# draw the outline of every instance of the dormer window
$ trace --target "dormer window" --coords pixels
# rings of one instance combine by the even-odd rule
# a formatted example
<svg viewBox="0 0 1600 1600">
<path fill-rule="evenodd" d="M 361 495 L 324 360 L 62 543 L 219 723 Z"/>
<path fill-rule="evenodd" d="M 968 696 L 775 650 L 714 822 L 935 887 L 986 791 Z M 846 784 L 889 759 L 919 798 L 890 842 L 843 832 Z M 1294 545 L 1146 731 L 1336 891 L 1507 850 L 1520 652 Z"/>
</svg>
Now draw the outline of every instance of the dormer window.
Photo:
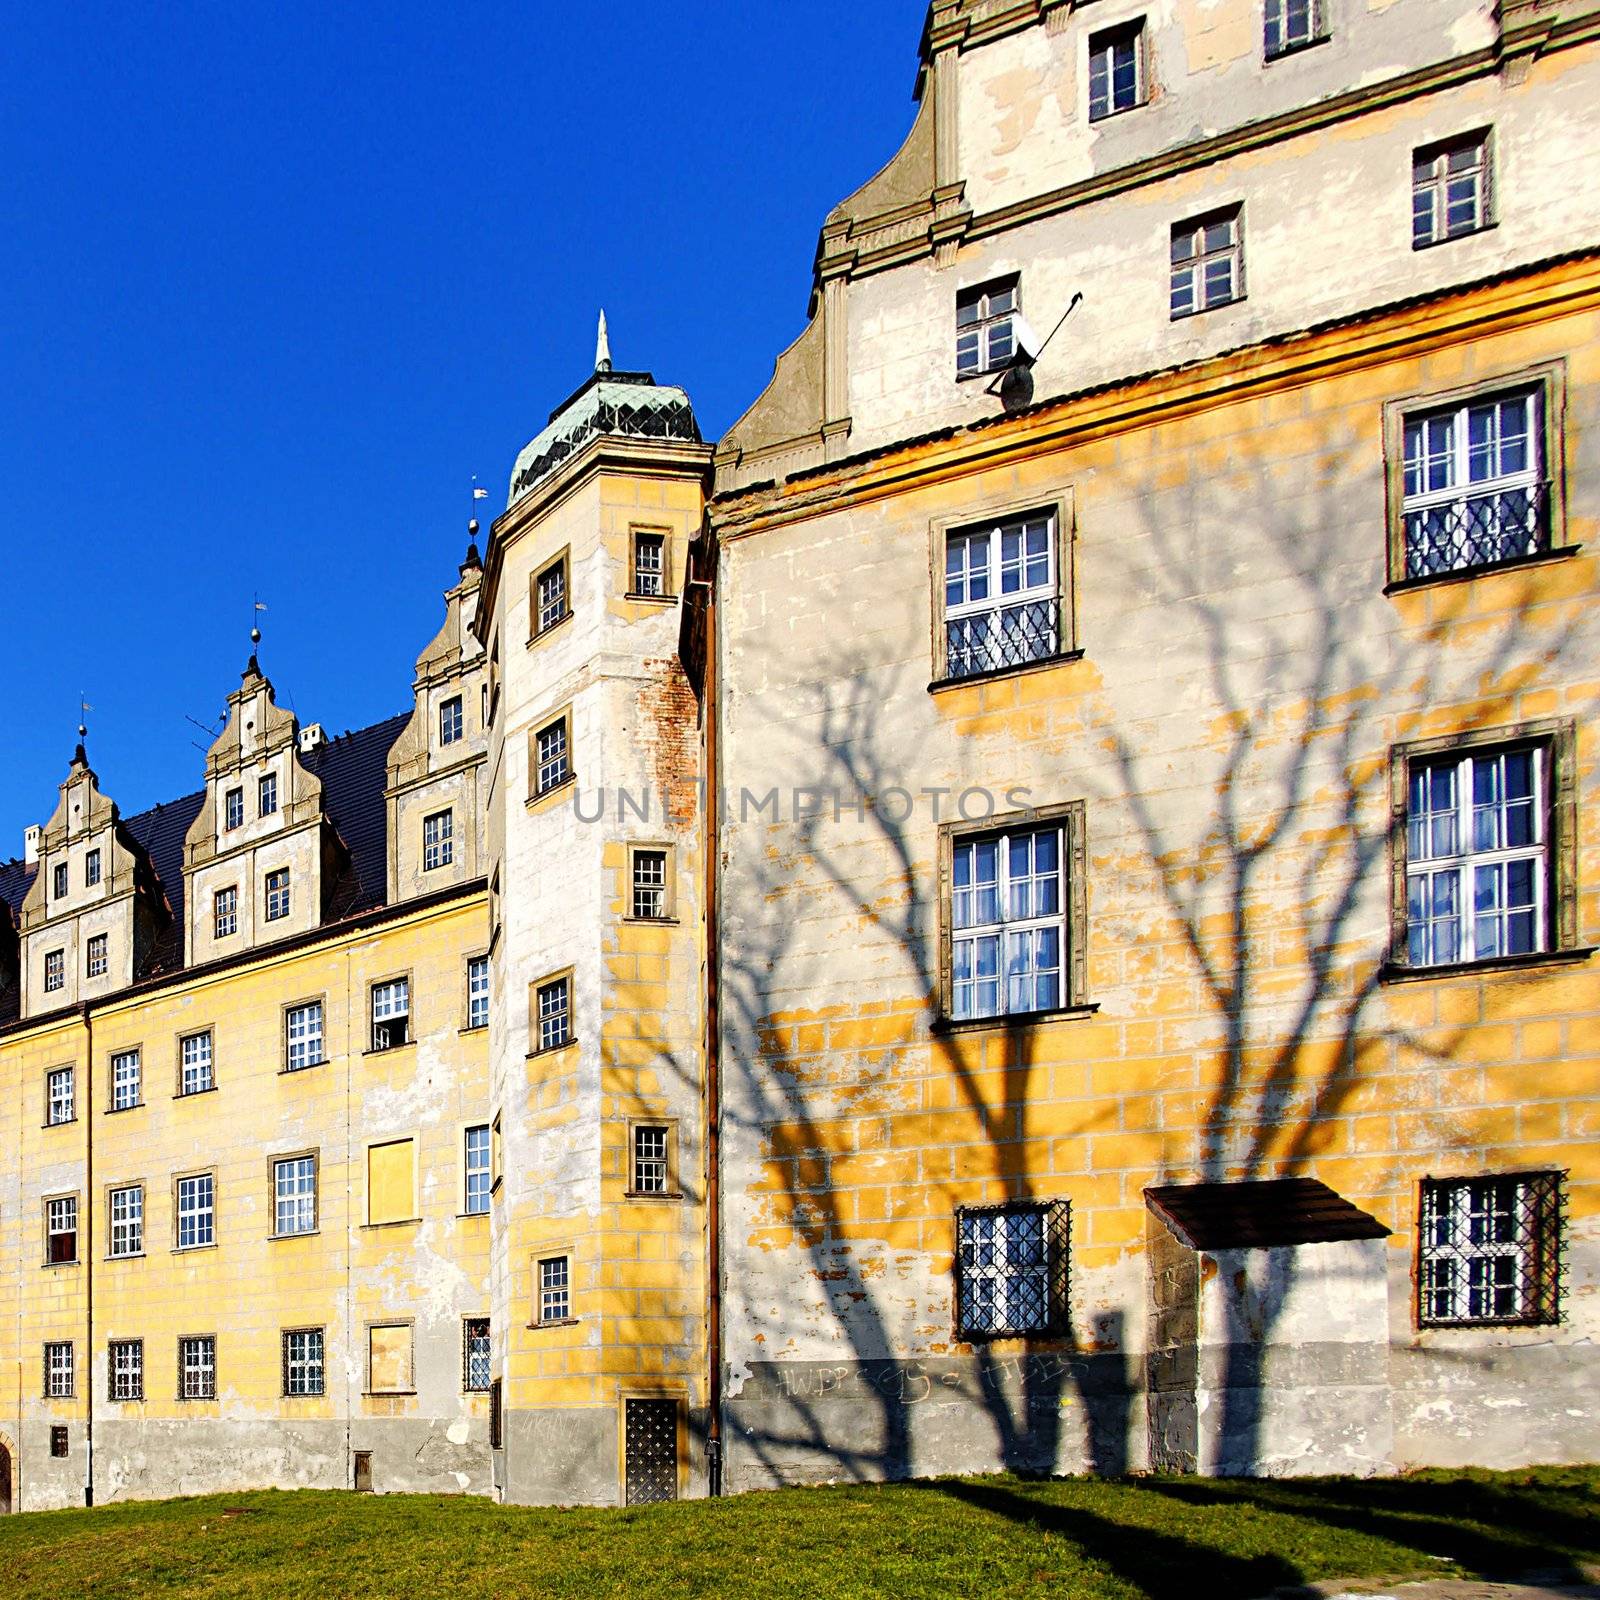
<svg viewBox="0 0 1600 1600">
<path fill-rule="evenodd" d="M 87 852 L 85 859 L 85 887 L 97 886 L 102 880 L 101 853 L 99 849 L 94 849 Z"/>
<path fill-rule="evenodd" d="M 243 788 L 234 788 L 226 792 L 224 804 L 224 828 L 231 831 L 243 825 L 244 817 Z"/>
<path fill-rule="evenodd" d="M 961 291 L 957 295 L 956 317 L 957 337 L 957 373 L 960 378 L 974 377 L 998 370 L 1010 361 L 1016 347 L 1015 319 L 1020 309 L 1020 279 L 1013 275 Z"/>
<path fill-rule="evenodd" d="M 441 746 L 448 746 L 460 741 L 464 735 L 463 703 L 461 696 L 457 695 L 445 700 L 439 707 L 439 742 Z"/>
<path fill-rule="evenodd" d="M 53 870 L 53 899 L 63 899 L 67 897 L 69 890 L 69 871 L 68 866 L 65 862 L 56 864 Z"/>
<path fill-rule="evenodd" d="M 451 864 L 453 860 L 453 811 L 447 810 L 427 816 L 424 820 L 423 841 L 423 867 L 426 872 Z"/>
<path fill-rule="evenodd" d="M 276 773 L 269 773 L 261 777 L 259 784 L 259 794 L 258 815 L 264 817 L 276 814 L 278 810 L 278 782 Z"/>
</svg>

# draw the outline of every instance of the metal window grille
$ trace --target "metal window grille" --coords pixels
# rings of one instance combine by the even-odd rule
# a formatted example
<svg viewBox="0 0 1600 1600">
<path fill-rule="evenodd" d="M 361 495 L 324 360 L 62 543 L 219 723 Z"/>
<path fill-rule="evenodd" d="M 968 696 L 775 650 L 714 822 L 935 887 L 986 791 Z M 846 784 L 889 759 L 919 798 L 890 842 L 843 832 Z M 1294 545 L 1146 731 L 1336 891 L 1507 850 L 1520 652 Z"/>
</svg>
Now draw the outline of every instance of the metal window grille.
<svg viewBox="0 0 1600 1600">
<path fill-rule="evenodd" d="M 464 735 L 463 701 L 459 694 L 442 702 L 439 709 L 439 741 L 441 746 L 447 746 L 460 741 Z"/>
<path fill-rule="evenodd" d="M 289 916 L 291 907 L 290 886 L 290 875 L 288 869 L 280 869 L 266 875 L 266 920 L 277 920 Z"/>
<path fill-rule="evenodd" d="M 1407 578 L 1467 570 L 1537 553 L 1549 546 L 1549 489 L 1541 474 L 1541 395 L 1536 389 L 1488 397 L 1444 410 L 1407 417 L 1404 428 L 1402 525 Z"/>
<path fill-rule="evenodd" d="M 1423 1180 L 1419 1234 L 1418 1321 L 1421 1326 L 1454 1326 L 1466 1324 L 1554 1324 L 1560 1320 L 1560 1288 L 1563 1173 L 1544 1171 L 1473 1179 Z"/>
<path fill-rule="evenodd" d="M 99 849 L 92 849 L 85 855 L 85 885 L 90 888 L 97 885 L 101 882 L 102 874 L 102 857 Z"/>
<path fill-rule="evenodd" d="M 636 533 L 634 543 L 634 592 L 639 595 L 662 596 L 665 592 L 664 553 L 665 543 L 663 535 L 650 533 Z"/>
<path fill-rule="evenodd" d="M 67 863 L 60 863 L 53 868 L 53 898 L 60 899 L 65 898 L 69 891 L 69 869 Z"/>
<path fill-rule="evenodd" d="M 258 814 L 263 817 L 275 814 L 278 810 L 278 781 L 276 773 L 267 773 L 260 778 L 258 788 Z"/>
<path fill-rule="evenodd" d="M 73 1121 L 75 1114 L 75 1085 L 73 1068 L 54 1069 L 48 1076 L 49 1124 L 54 1125 Z"/>
<path fill-rule="evenodd" d="M 64 1425 L 52 1425 L 50 1429 L 50 1453 L 53 1458 L 64 1459 L 69 1456 L 69 1439 L 68 1428 Z"/>
<path fill-rule="evenodd" d="M 108 1398 L 112 1401 L 138 1401 L 144 1398 L 143 1340 L 123 1341 L 111 1341 L 108 1346 Z"/>
<path fill-rule="evenodd" d="M 1537 952 L 1548 946 L 1548 864 L 1547 749 L 1534 747 L 1467 754 L 1443 760 L 1414 763 L 1410 769 L 1407 820 L 1407 959 L 1419 967 Z"/>
<path fill-rule="evenodd" d="M 630 1505 L 671 1501 L 678 1498 L 678 1402 L 673 1399 L 645 1399 L 627 1398 L 625 1402 L 624 1433 L 625 1501 Z"/>
<path fill-rule="evenodd" d="M 662 850 L 635 850 L 632 857 L 632 914 L 636 919 L 659 920 L 666 918 L 667 910 L 666 852 Z"/>
<path fill-rule="evenodd" d="M 566 723 L 563 719 L 541 730 L 536 737 L 536 757 L 537 763 L 536 792 L 543 795 L 566 781 L 570 774 Z"/>
<path fill-rule="evenodd" d="M 214 1087 L 212 1034 L 207 1032 L 184 1037 L 181 1042 L 181 1092 L 186 1095 L 204 1092 Z"/>
<path fill-rule="evenodd" d="M 65 973 L 64 950 L 46 952 L 44 972 L 44 988 L 46 992 L 60 991 L 64 987 Z"/>
<path fill-rule="evenodd" d="M 564 618 L 567 613 L 567 578 L 565 561 L 560 561 L 543 571 L 537 580 L 538 632 L 543 632 Z"/>
<path fill-rule="evenodd" d="M 288 1158 L 274 1163 L 274 1232 L 278 1237 L 316 1232 L 317 1222 L 316 1167 L 314 1156 Z"/>
<path fill-rule="evenodd" d="M 374 985 L 371 993 L 372 1045 L 373 1050 L 382 1050 L 405 1044 L 409 1037 L 409 979 L 403 978 Z"/>
<path fill-rule="evenodd" d="M 948 534 L 945 553 L 945 671 L 948 678 L 961 678 L 1047 659 L 1059 653 L 1060 617 L 1055 518 L 1047 512 Z"/>
<path fill-rule="evenodd" d="M 974 376 L 997 370 L 1010 361 L 1016 349 L 1015 319 L 1020 309 L 1018 278 L 1012 277 L 962 291 L 958 294 L 956 312 L 956 347 L 958 376 Z"/>
<path fill-rule="evenodd" d="M 1173 226 L 1171 246 L 1170 314 L 1176 319 L 1239 299 L 1243 291 L 1243 263 L 1241 213 L 1236 210 Z"/>
<path fill-rule="evenodd" d="M 112 1058 L 112 1110 L 128 1109 L 139 1105 L 141 1094 L 141 1059 L 138 1049 L 114 1054 Z"/>
<path fill-rule="evenodd" d="M 225 829 L 230 830 L 236 829 L 243 825 L 244 815 L 243 789 L 239 788 L 228 790 L 225 797 Z"/>
<path fill-rule="evenodd" d="M 86 975 L 90 978 L 104 976 L 108 969 L 108 934 L 99 934 L 90 937 L 87 942 L 86 951 Z"/>
<path fill-rule="evenodd" d="M 424 820 L 424 843 L 423 862 L 424 870 L 433 870 L 452 863 L 453 857 L 453 811 L 446 811 L 428 816 Z"/>
<path fill-rule="evenodd" d="M 214 900 L 214 937 L 219 939 L 233 935 L 237 930 L 237 889 L 230 887 L 216 892 Z"/>
<path fill-rule="evenodd" d="M 71 1263 L 77 1261 L 77 1198 L 70 1196 L 48 1201 L 46 1209 L 47 1229 L 47 1257 L 51 1264 Z"/>
<path fill-rule="evenodd" d="M 1065 1331 L 1067 1317 L 1069 1206 L 1063 1201 L 963 1210 L 957 1214 L 957 1289 L 959 1333 L 966 1338 L 1051 1334 Z"/>
<path fill-rule="evenodd" d="M 282 1336 L 283 1391 L 286 1396 L 321 1396 L 324 1392 L 324 1333 L 322 1329 L 286 1330 Z"/>
<path fill-rule="evenodd" d="M 179 1368 L 180 1380 L 179 1397 L 184 1400 L 201 1399 L 215 1399 L 216 1393 L 215 1336 L 183 1337 L 179 1342 Z"/>
<path fill-rule="evenodd" d="M 44 1345 L 44 1397 L 49 1398 L 73 1398 L 75 1391 L 74 1348 L 70 1342 L 49 1342 Z"/>
<path fill-rule="evenodd" d="M 662 1194 L 667 1192 L 669 1179 L 668 1147 L 669 1143 L 669 1129 L 663 1126 L 636 1126 L 633 1131 L 632 1190 L 641 1194 Z"/>
<path fill-rule="evenodd" d="M 286 1068 L 291 1072 L 320 1064 L 323 1060 L 323 1022 L 321 1001 L 290 1008 L 286 1014 Z"/>
<path fill-rule="evenodd" d="M 468 1215 L 486 1214 L 490 1211 L 492 1187 L 490 1130 L 487 1124 L 466 1129 L 465 1135 L 465 1210 Z"/>
<path fill-rule="evenodd" d="M 488 956 L 470 958 L 468 964 L 468 1026 L 472 1028 L 486 1027 L 489 1021 L 490 989 L 490 965 Z"/>
<path fill-rule="evenodd" d="M 1098 120 L 1135 107 L 1144 101 L 1141 66 L 1143 21 L 1137 21 L 1092 35 L 1089 42 L 1090 100 L 1090 121 Z"/>
<path fill-rule="evenodd" d="M 951 1015 L 958 1019 L 1052 1010 L 1063 1004 L 1065 932 L 1062 828 L 1054 827 L 960 838 L 953 842 L 952 871 Z"/>
<path fill-rule="evenodd" d="M 488 1318 L 466 1318 L 463 1323 L 463 1388 L 468 1392 L 488 1392 L 491 1381 L 491 1355 L 490 1322 Z"/>
<path fill-rule="evenodd" d="M 1320 0 L 1266 0 L 1265 15 L 1265 51 L 1268 57 L 1280 55 L 1316 42 L 1321 37 Z"/>
<path fill-rule="evenodd" d="M 177 1186 L 177 1248 L 184 1249 L 206 1246 L 215 1243 L 214 1180 L 210 1173 L 179 1179 Z"/>
<path fill-rule="evenodd" d="M 110 1254 L 115 1257 L 140 1255 L 143 1249 L 143 1189 L 137 1185 L 110 1191 L 109 1200 L 110 1226 Z"/>
<path fill-rule="evenodd" d="M 1413 246 L 1419 248 L 1483 229 L 1489 221 L 1491 171 L 1488 137 L 1482 133 L 1416 150 L 1413 161 Z"/>
<path fill-rule="evenodd" d="M 569 1319 L 571 1307 L 569 1261 L 566 1255 L 544 1259 L 539 1262 L 540 1293 L 539 1322 L 546 1323 Z"/>
<path fill-rule="evenodd" d="M 542 1051 L 566 1045 L 570 1037 L 570 979 L 562 978 L 540 986 L 537 991 L 539 1047 Z"/>
</svg>

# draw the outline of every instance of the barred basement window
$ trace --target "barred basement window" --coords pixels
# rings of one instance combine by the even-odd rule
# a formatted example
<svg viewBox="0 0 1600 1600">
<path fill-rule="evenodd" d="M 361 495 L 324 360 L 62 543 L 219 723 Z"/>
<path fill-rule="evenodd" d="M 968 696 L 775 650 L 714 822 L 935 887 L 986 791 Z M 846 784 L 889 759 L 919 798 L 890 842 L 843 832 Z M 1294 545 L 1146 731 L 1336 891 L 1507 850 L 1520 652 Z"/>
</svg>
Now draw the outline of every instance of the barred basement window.
<svg viewBox="0 0 1600 1600">
<path fill-rule="evenodd" d="M 640 849 L 631 850 L 631 914 L 637 920 L 665 920 L 668 915 L 667 892 L 667 851 L 660 849 Z"/>
<path fill-rule="evenodd" d="M 296 1071 L 323 1063 L 323 1015 L 321 1001 L 315 1001 L 288 1008 L 285 1014 L 286 1044 L 286 1071 Z"/>
<path fill-rule="evenodd" d="M 541 635 L 568 616 L 568 586 L 567 557 L 564 553 L 537 575 L 534 586 L 535 636 Z"/>
<path fill-rule="evenodd" d="M 1482 230 L 1491 224 L 1491 165 L 1489 133 L 1485 130 L 1415 150 L 1413 161 L 1413 246 L 1417 249 Z"/>
<path fill-rule="evenodd" d="M 1560 1269 L 1563 1174 L 1552 1170 L 1471 1179 L 1423 1180 L 1419 1231 L 1418 1320 L 1420 1326 L 1555 1324 L 1560 1320 Z"/>
<path fill-rule="evenodd" d="M 423 867 L 426 872 L 451 864 L 453 860 L 453 811 L 448 810 L 425 817 L 423 831 Z"/>
<path fill-rule="evenodd" d="M 237 930 L 237 888 L 229 887 L 216 892 L 214 899 L 214 938 L 221 939 L 233 935 Z"/>
<path fill-rule="evenodd" d="M 670 1129 L 661 1125 L 634 1125 L 632 1132 L 632 1151 L 630 1192 L 643 1195 L 663 1195 L 670 1191 Z"/>
<path fill-rule="evenodd" d="M 69 1456 L 69 1437 L 68 1428 L 64 1425 L 52 1425 L 50 1429 L 50 1453 L 53 1458 L 64 1459 Z"/>
<path fill-rule="evenodd" d="M 467 1024 L 469 1029 L 486 1027 L 489 1022 L 490 990 L 490 964 L 488 956 L 470 957 L 467 964 L 468 1009 Z"/>
<path fill-rule="evenodd" d="M 1011 360 L 1016 348 L 1015 320 L 1020 310 L 1020 278 L 1013 275 L 960 291 L 957 296 L 956 311 L 958 377 L 972 377 L 999 370 Z"/>
<path fill-rule="evenodd" d="M 566 1045 L 570 1041 L 571 1009 L 571 978 L 564 976 L 537 986 L 536 992 L 537 1049 L 541 1051 L 556 1049 Z"/>
<path fill-rule="evenodd" d="M 183 1400 L 212 1399 L 216 1398 L 216 1357 L 214 1336 L 183 1337 L 179 1341 L 179 1398 Z"/>
<path fill-rule="evenodd" d="M 466 1215 L 482 1215 L 490 1212 L 492 1190 L 490 1129 L 488 1124 L 466 1128 L 464 1139 L 465 1192 L 464 1202 Z"/>
<path fill-rule="evenodd" d="M 1139 106 L 1146 98 L 1143 75 L 1144 22 L 1142 18 L 1091 35 L 1089 39 L 1090 121 L 1096 121 Z"/>
<path fill-rule="evenodd" d="M 74 1347 L 71 1342 L 49 1342 L 44 1345 L 44 1397 L 48 1399 L 69 1399 L 75 1396 L 75 1374 Z"/>
<path fill-rule="evenodd" d="M 948 531 L 944 546 L 944 678 L 958 679 L 1046 660 L 1060 653 L 1062 617 L 1057 518 L 1051 511 L 1039 511 L 984 525 Z"/>
<path fill-rule="evenodd" d="M 490 1322 L 489 1318 L 466 1318 L 463 1322 L 463 1389 L 467 1392 L 489 1392 L 491 1379 L 491 1355 Z"/>
<path fill-rule="evenodd" d="M 67 1196 L 46 1201 L 46 1261 L 48 1265 L 72 1264 L 77 1262 L 77 1196 Z"/>
<path fill-rule="evenodd" d="M 307 1155 L 278 1160 L 273 1163 L 274 1237 L 282 1237 L 314 1233 L 317 1229 L 317 1165 L 315 1156 Z"/>
<path fill-rule="evenodd" d="M 205 1032 L 183 1037 L 180 1044 L 181 1055 L 180 1096 L 206 1092 L 214 1087 L 212 1034 Z"/>
<path fill-rule="evenodd" d="M 97 848 L 87 852 L 85 858 L 85 887 L 97 886 L 102 880 L 102 860 L 101 851 Z"/>
<path fill-rule="evenodd" d="M 109 936 L 103 933 L 89 937 L 86 946 L 86 976 L 91 978 L 103 976 L 108 972 L 108 950 Z"/>
<path fill-rule="evenodd" d="M 180 1250 L 205 1247 L 215 1244 L 214 1179 L 212 1174 L 204 1173 L 178 1179 L 176 1187 L 176 1247 Z"/>
<path fill-rule="evenodd" d="M 661 597 L 666 594 L 665 573 L 665 535 L 657 532 L 635 531 L 633 541 L 633 573 L 632 592 L 638 596 Z"/>
<path fill-rule="evenodd" d="M 224 806 L 224 826 L 226 830 L 234 830 L 243 825 L 244 817 L 243 788 L 234 788 L 226 792 Z"/>
<path fill-rule="evenodd" d="M 957 1331 L 963 1339 L 1059 1334 L 1067 1328 L 1069 1208 L 1065 1200 L 967 1209 L 957 1212 Z"/>
<path fill-rule="evenodd" d="M 1321 0 L 1265 0 L 1265 54 L 1270 59 L 1319 42 L 1324 37 L 1321 14 Z"/>
<path fill-rule="evenodd" d="M 410 1037 L 409 981 L 406 977 L 372 985 L 371 994 L 372 1050 L 381 1051 L 407 1044 Z"/>
<path fill-rule="evenodd" d="M 141 1103 L 141 1061 L 139 1049 L 114 1053 L 111 1062 L 112 1092 L 111 1110 L 118 1111 L 134 1108 Z"/>
<path fill-rule="evenodd" d="M 278 781 L 276 773 L 267 773 L 260 778 L 258 788 L 258 815 L 264 817 L 276 814 L 278 810 Z"/>
<path fill-rule="evenodd" d="M 569 1257 L 563 1255 L 539 1260 L 538 1264 L 539 1280 L 538 1322 L 544 1324 L 569 1320 L 571 1310 Z"/>
<path fill-rule="evenodd" d="M 144 1397 L 143 1340 L 111 1341 L 108 1345 L 108 1399 L 114 1402 L 141 1401 Z"/>
<path fill-rule="evenodd" d="M 48 1110 L 47 1115 L 48 1124 L 53 1126 L 73 1121 L 75 1117 L 75 1075 L 73 1067 L 65 1067 L 52 1070 L 47 1077 Z"/>
<path fill-rule="evenodd" d="M 282 1334 L 282 1371 L 283 1395 L 291 1397 L 321 1396 L 324 1392 L 324 1330 L 320 1328 L 285 1330 Z"/>
<path fill-rule="evenodd" d="M 140 1256 L 143 1252 L 143 1187 L 136 1185 L 112 1190 L 109 1194 L 109 1210 L 110 1256 L 115 1257 Z"/>
<path fill-rule="evenodd" d="M 44 968 L 44 989 L 46 993 L 57 992 L 64 988 L 65 974 L 65 950 L 54 950 L 46 953 Z"/>
<path fill-rule="evenodd" d="M 286 918 L 290 913 L 291 906 L 290 887 L 290 875 L 288 869 L 280 869 L 267 874 L 265 879 L 266 899 L 265 917 L 268 921 Z"/>
<path fill-rule="evenodd" d="M 1243 298 L 1244 291 L 1242 229 L 1242 210 L 1236 207 L 1172 227 L 1171 245 L 1170 315 L 1175 320 Z"/>
<path fill-rule="evenodd" d="M 442 748 L 460 741 L 464 735 L 463 702 L 460 694 L 444 700 L 439 706 L 439 742 Z"/>
</svg>

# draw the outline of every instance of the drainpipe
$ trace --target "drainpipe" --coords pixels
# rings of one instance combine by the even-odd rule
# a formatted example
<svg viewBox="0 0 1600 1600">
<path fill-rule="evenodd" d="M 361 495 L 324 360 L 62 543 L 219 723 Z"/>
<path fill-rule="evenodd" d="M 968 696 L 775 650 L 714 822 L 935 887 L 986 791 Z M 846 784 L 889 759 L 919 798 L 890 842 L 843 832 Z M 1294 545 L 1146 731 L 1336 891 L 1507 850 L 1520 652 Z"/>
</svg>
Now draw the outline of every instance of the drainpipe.
<svg viewBox="0 0 1600 1600">
<path fill-rule="evenodd" d="M 89 1002 L 84 1002 L 81 1007 L 85 1038 L 85 1063 L 82 1101 L 85 1125 L 85 1172 L 84 1203 L 80 1209 L 79 1228 L 85 1266 L 86 1344 L 83 1363 L 86 1409 L 84 1504 L 91 1509 L 94 1504 L 94 1299 L 95 1267 L 93 1220 L 95 1216 L 93 1138 L 95 1112 L 94 1089 L 92 1012 Z"/>
</svg>

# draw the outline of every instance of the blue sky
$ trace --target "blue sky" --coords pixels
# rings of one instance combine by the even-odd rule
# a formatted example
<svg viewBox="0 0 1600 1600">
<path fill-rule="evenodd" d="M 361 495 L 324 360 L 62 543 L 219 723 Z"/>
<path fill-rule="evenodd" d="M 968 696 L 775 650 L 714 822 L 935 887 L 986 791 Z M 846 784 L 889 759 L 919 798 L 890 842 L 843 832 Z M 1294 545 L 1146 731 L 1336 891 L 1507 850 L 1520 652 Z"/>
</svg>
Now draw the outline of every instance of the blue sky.
<svg viewBox="0 0 1600 1600">
<path fill-rule="evenodd" d="M 203 734 L 244 665 L 253 594 L 265 600 L 263 666 L 300 717 L 339 732 L 406 708 L 414 657 L 433 632 L 463 547 L 470 475 L 489 484 L 498 510 L 515 453 L 590 368 L 597 308 L 607 308 L 616 360 L 688 387 L 708 438 L 719 434 L 757 393 L 803 320 L 817 230 L 827 209 L 885 161 L 908 129 L 922 1 L 612 0 L 607 4 L 319 6 L 296 1 L 243 11 L 183 1 L 153 9 L 100 3 L 12 8 L 0 76 L 0 486 L 0 551 L 8 592 L 0 612 L 1 859 L 20 853 L 23 826 L 48 817 L 74 741 L 80 688 L 91 701 L 89 753 L 106 789 L 128 814 L 200 786 Z"/>
</svg>

